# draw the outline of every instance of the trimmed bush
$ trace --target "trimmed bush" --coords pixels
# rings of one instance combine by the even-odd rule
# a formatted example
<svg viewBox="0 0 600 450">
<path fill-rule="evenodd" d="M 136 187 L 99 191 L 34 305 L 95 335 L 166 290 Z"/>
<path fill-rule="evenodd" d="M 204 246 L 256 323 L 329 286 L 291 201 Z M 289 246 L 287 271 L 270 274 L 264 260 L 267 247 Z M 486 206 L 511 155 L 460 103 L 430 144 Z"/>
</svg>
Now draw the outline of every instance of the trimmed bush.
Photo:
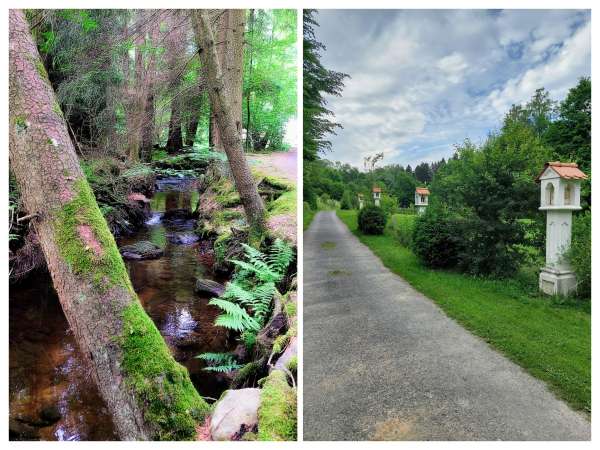
<svg viewBox="0 0 600 450">
<path fill-rule="evenodd" d="M 360 210 L 358 214 L 358 226 L 360 231 L 365 234 L 369 234 L 373 235 L 382 234 L 385 228 L 386 220 L 385 213 L 380 207 L 369 205 Z"/>
<path fill-rule="evenodd" d="M 571 265 L 577 276 L 577 295 L 586 298 L 591 298 L 591 214 L 587 212 L 583 214 L 574 215 L 573 222 L 573 230 L 571 247 L 567 255 Z"/>
<path fill-rule="evenodd" d="M 459 256 L 462 252 L 462 225 L 459 217 L 451 214 L 447 209 L 439 207 L 432 207 L 430 206 L 423 215 L 418 215 L 414 223 L 413 239 L 413 249 L 415 253 L 423 263 L 425 265 L 432 268 L 451 268 L 455 266 L 459 263 Z"/>
<path fill-rule="evenodd" d="M 395 214 L 391 217 L 388 225 L 393 235 L 400 244 L 406 247 L 411 247 L 413 242 L 413 235 L 415 223 L 417 216 L 415 215 L 399 214 Z"/>
</svg>

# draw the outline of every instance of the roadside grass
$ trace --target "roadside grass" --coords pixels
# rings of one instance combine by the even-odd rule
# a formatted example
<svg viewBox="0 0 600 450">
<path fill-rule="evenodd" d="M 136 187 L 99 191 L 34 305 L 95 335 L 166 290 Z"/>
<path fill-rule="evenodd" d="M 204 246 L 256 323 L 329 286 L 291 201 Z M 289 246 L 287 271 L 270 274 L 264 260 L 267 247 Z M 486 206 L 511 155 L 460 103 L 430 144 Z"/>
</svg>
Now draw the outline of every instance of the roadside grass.
<svg viewBox="0 0 600 450">
<path fill-rule="evenodd" d="M 375 236 L 363 235 L 357 228 L 357 212 L 337 210 L 337 214 L 350 230 L 381 259 L 384 265 L 438 304 L 447 314 L 521 366 L 534 376 L 546 382 L 557 395 L 576 409 L 591 413 L 591 324 L 590 303 L 569 299 L 541 297 L 530 284 L 537 276 L 537 270 L 530 269 L 511 280 L 498 280 L 479 278 L 448 271 L 432 270 L 422 266 L 415 255 L 396 241 L 387 228 L 384 235 Z"/>
<path fill-rule="evenodd" d="M 304 201 L 303 206 L 303 230 L 306 231 L 312 222 L 313 221 L 314 217 L 318 211 L 312 209 L 308 203 Z"/>
</svg>

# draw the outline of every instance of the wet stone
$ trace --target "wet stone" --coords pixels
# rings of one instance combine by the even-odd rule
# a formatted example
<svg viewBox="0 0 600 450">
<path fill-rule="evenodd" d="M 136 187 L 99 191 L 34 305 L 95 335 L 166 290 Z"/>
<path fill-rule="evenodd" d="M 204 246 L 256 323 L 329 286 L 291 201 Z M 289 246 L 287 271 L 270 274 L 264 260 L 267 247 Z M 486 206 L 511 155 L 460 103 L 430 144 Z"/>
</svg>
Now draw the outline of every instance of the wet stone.
<svg viewBox="0 0 600 450">
<path fill-rule="evenodd" d="M 119 249 L 123 258 L 128 259 L 138 260 L 145 259 L 152 259 L 157 258 L 163 255 L 164 253 L 163 249 L 157 245 L 149 241 L 140 241 L 130 245 L 123 246 Z"/>
<path fill-rule="evenodd" d="M 196 294 L 207 294 L 215 296 L 221 296 L 225 290 L 225 286 L 215 281 L 207 279 L 198 278 L 196 281 L 195 290 Z"/>
</svg>

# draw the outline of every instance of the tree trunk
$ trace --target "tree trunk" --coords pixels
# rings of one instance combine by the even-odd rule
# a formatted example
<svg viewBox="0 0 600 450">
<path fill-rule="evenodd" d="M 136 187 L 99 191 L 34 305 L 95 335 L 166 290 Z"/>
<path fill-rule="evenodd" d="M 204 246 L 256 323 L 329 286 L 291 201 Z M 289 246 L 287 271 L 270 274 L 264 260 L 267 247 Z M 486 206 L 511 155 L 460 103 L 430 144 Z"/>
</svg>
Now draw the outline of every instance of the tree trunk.
<svg viewBox="0 0 600 450">
<path fill-rule="evenodd" d="M 155 121 L 155 112 L 154 95 L 156 76 L 156 71 L 157 47 L 159 43 L 159 22 L 154 18 L 152 18 L 150 24 L 151 29 L 149 34 L 150 40 L 150 45 L 152 48 L 147 68 L 144 74 L 142 89 L 143 91 L 144 113 L 141 133 L 140 154 L 142 162 L 149 162 L 151 158 L 154 141 Z"/>
<path fill-rule="evenodd" d="M 245 145 L 246 151 L 251 150 L 251 96 L 252 92 L 250 88 L 246 94 L 246 112 L 247 116 L 246 131 L 246 136 Z M 250 15 L 250 40 L 252 43 L 250 47 L 250 51 L 248 71 L 248 79 L 251 80 L 252 78 L 253 63 L 254 47 L 254 37 L 255 15 L 255 10 L 251 8 Z"/>
<path fill-rule="evenodd" d="M 199 122 L 197 112 L 192 112 L 192 115 L 186 127 L 186 140 L 185 144 L 188 146 L 193 146 L 195 139 Z"/>
<path fill-rule="evenodd" d="M 246 10 L 242 9 L 229 9 L 222 11 L 217 24 L 216 45 L 217 56 L 222 71 L 224 88 L 231 101 L 233 118 L 239 133 L 242 129 L 242 100 L 243 78 L 243 53 Z M 212 143 L 216 150 L 224 151 L 224 144 L 219 129 L 216 125 L 216 118 L 213 114 L 212 118 L 214 130 Z"/>
<path fill-rule="evenodd" d="M 10 164 L 20 190 L 26 211 L 36 216 L 30 220 L 36 232 L 64 312 L 81 352 L 88 360 L 92 376 L 111 413 L 119 437 L 124 440 L 171 439 L 194 439 L 196 420 L 208 411 L 208 406 L 195 391 L 186 369 L 175 362 L 158 330 L 143 309 L 131 285 L 123 260 L 80 167 L 61 112 L 22 10 L 9 11 L 9 134 Z"/>
<path fill-rule="evenodd" d="M 264 230 L 264 205 L 258 191 L 243 151 L 240 133 L 238 117 L 234 110 L 237 103 L 231 100 L 224 85 L 224 78 L 216 49 L 213 31 L 210 25 L 210 18 L 207 11 L 195 10 L 192 14 L 192 19 L 201 62 L 204 68 L 211 105 L 236 186 L 252 231 L 260 233 Z M 240 60 L 238 68 L 241 72 L 242 61 Z M 240 29 L 236 32 L 244 32 Z"/>
<path fill-rule="evenodd" d="M 168 153 L 175 153 L 181 149 L 183 145 L 182 137 L 181 122 L 181 113 L 180 102 L 178 96 L 177 96 L 171 100 L 171 115 L 169 123 L 169 127 L 168 138 L 167 142 L 166 149 Z"/>
<path fill-rule="evenodd" d="M 141 132 L 143 121 L 145 108 L 144 101 L 145 100 L 142 88 L 143 74 L 143 58 L 142 49 L 144 42 L 144 38 L 142 33 L 138 32 L 136 37 L 135 60 L 133 82 L 128 88 L 128 96 L 129 98 L 127 116 L 127 147 L 128 159 L 133 162 L 137 162 L 140 158 Z M 138 15 L 138 23 L 143 23 L 145 14 L 141 11 Z"/>
</svg>

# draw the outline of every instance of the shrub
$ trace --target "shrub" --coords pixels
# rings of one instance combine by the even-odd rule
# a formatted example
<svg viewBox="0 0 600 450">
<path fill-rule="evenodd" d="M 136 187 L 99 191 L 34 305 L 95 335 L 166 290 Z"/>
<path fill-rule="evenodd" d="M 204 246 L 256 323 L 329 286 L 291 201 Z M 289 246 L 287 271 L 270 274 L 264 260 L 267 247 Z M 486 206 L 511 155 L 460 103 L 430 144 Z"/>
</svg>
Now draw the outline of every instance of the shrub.
<svg viewBox="0 0 600 450">
<path fill-rule="evenodd" d="M 358 226 L 361 232 L 365 234 L 382 234 L 385 228 L 386 218 L 383 210 L 377 206 L 369 205 L 360 210 L 358 216 Z"/>
<path fill-rule="evenodd" d="M 346 210 L 350 210 L 355 208 L 354 195 L 349 191 L 344 191 L 344 193 L 341 200 L 340 207 L 341 209 Z"/>
<path fill-rule="evenodd" d="M 459 217 L 450 213 L 446 208 L 429 206 L 425 213 L 417 217 L 414 223 L 413 239 L 413 248 L 415 253 L 423 263 L 425 265 L 432 268 L 448 268 L 456 266 L 459 261 L 459 256 L 462 252 L 462 224 Z"/>
<path fill-rule="evenodd" d="M 575 215 L 573 222 L 573 230 L 571 247 L 567 254 L 567 256 L 577 277 L 577 295 L 581 297 L 591 298 L 591 214 L 587 211 L 585 214 Z"/>
<path fill-rule="evenodd" d="M 389 221 L 389 227 L 393 235 L 399 243 L 406 247 L 411 247 L 413 242 L 413 235 L 416 218 L 416 215 L 398 214 L 394 214 Z"/>
</svg>

